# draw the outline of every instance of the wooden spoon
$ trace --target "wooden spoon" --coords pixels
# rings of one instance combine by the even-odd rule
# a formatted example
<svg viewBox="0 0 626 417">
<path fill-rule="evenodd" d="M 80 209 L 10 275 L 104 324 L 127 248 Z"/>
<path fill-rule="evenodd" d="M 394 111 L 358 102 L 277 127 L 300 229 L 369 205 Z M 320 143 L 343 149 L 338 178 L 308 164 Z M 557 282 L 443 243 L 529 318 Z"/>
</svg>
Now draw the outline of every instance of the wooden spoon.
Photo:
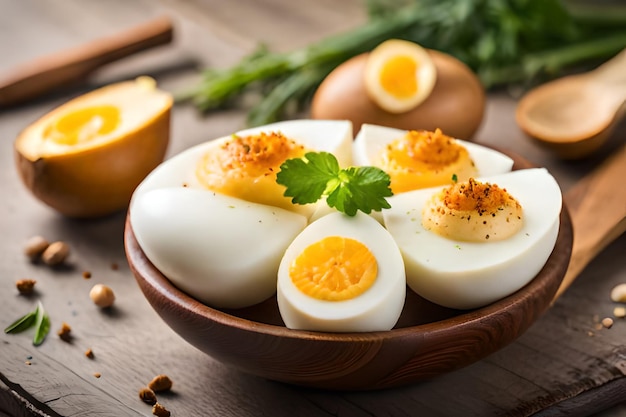
<svg viewBox="0 0 626 417">
<path fill-rule="evenodd" d="M 592 71 L 582 74 L 568 76 L 545 84 L 530 91 L 519 102 L 516 113 L 516 121 L 524 132 L 552 150 L 559 156 L 565 159 L 577 159 L 588 155 L 600 147 L 610 135 L 614 128 L 626 112 L 626 49 L 619 54 Z"/>
<path fill-rule="evenodd" d="M 626 144 L 619 148 L 595 170 L 584 178 L 565 193 L 564 198 L 571 217 L 574 237 L 571 257 L 567 271 L 554 299 L 560 296 L 591 261 L 609 244 L 626 231 L 626 187 L 624 187 L 624 178 L 626 178 Z"/>
<path fill-rule="evenodd" d="M 73 84 L 85 78 L 101 66 L 143 50 L 168 43 L 172 40 L 173 29 L 171 19 L 167 17 L 159 17 L 111 36 L 102 38 L 47 56 L 42 57 L 13 69 L 11 72 L 0 78 L 0 107 L 18 104 L 48 92 L 56 88 Z"/>
</svg>

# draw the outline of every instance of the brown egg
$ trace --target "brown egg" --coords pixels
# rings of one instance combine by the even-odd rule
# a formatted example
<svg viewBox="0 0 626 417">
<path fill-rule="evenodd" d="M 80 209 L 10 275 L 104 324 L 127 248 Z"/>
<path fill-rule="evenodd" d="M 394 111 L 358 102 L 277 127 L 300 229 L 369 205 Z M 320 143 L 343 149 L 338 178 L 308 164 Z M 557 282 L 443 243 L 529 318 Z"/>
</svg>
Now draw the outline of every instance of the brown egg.
<svg viewBox="0 0 626 417">
<path fill-rule="evenodd" d="M 363 123 L 374 124 L 409 130 L 434 130 L 439 127 L 445 134 L 461 139 L 471 140 L 481 124 L 484 114 L 486 101 L 484 88 L 475 74 L 463 63 L 450 55 L 432 50 L 428 50 L 437 70 L 437 79 L 434 87 L 428 98 L 416 107 L 404 113 L 394 114 L 382 109 L 370 99 L 365 88 L 364 75 L 368 53 L 362 54 L 348 60 L 333 70 L 321 84 L 314 95 L 311 107 L 311 118 L 318 119 L 351 120 L 356 134 Z"/>
</svg>

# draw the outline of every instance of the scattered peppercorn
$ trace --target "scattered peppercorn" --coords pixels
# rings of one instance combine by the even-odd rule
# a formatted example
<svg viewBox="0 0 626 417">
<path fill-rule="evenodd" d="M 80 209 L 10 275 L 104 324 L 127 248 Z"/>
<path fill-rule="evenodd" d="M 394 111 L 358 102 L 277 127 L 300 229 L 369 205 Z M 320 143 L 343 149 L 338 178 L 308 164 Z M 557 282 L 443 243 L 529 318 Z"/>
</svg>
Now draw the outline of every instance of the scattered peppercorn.
<svg viewBox="0 0 626 417">
<path fill-rule="evenodd" d="M 32 363 L 32 362 L 27 360 L 26 362 L 25 360 L 25 364 L 30 366 Z"/>
<path fill-rule="evenodd" d="M 94 359 L 94 357 L 95 357 L 92 349 L 90 348 L 88 348 L 85 352 L 85 356 L 90 359 Z"/>
<path fill-rule="evenodd" d="M 62 340 L 66 342 L 70 342 L 72 337 L 71 334 L 71 328 L 67 323 L 63 322 L 61 327 L 57 332 L 57 334 Z"/>
<path fill-rule="evenodd" d="M 57 241 L 50 244 L 43 252 L 41 256 L 44 263 L 50 266 L 58 265 L 62 263 L 66 260 L 69 255 L 70 251 L 69 245 L 66 243 L 61 241 Z"/>
<path fill-rule="evenodd" d="M 112 263 L 111 265 L 111 269 L 114 270 L 118 270 L 119 268 L 118 264 L 116 263 Z"/>
<path fill-rule="evenodd" d="M 144 402 L 148 404 L 153 405 L 157 403 L 157 398 L 155 393 L 152 389 L 145 387 L 139 391 L 139 398 Z"/>
<path fill-rule="evenodd" d="M 93 302 L 98 306 L 104 308 L 111 307 L 115 300 L 115 294 L 111 288 L 103 284 L 96 284 L 91 288 L 89 295 Z"/>
<path fill-rule="evenodd" d="M 611 328 L 614 322 L 610 317 L 607 317 L 601 320 L 603 321 L 601 322 L 604 327 L 608 329 Z"/>
<path fill-rule="evenodd" d="M 86 279 L 90 279 L 92 275 L 91 272 L 87 271 L 84 271 L 82 274 L 83 278 Z"/>
<path fill-rule="evenodd" d="M 168 391 L 172 388 L 173 382 L 167 375 L 161 374 L 154 377 L 148 384 L 148 388 L 152 389 L 155 392 L 159 392 Z"/>
<path fill-rule="evenodd" d="M 32 279 L 21 279 L 17 281 L 16 282 L 16 287 L 20 294 L 25 295 L 29 295 L 33 293 L 34 291 L 34 287 L 36 283 L 36 281 Z"/>
<path fill-rule="evenodd" d="M 152 409 L 152 414 L 158 417 L 169 417 L 171 414 L 169 410 L 168 410 L 160 404 L 156 403 L 154 405 Z"/>
<path fill-rule="evenodd" d="M 96 378 L 100 378 L 101 377 L 101 373 L 97 372 L 96 372 L 92 375 Z"/>
<path fill-rule="evenodd" d="M 616 318 L 622 318 L 626 317 L 626 308 L 624 307 L 615 307 L 613 313 Z"/>
<path fill-rule="evenodd" d="M 44 238 L 40 236 L 32 236 L 26 243 L 24 248 L 24 252 L 26 256 L 28 256 L 31 260 L 35 260 L 41 256 L 44 251 L 48 248 L 49 242 Z"/>
</svg>

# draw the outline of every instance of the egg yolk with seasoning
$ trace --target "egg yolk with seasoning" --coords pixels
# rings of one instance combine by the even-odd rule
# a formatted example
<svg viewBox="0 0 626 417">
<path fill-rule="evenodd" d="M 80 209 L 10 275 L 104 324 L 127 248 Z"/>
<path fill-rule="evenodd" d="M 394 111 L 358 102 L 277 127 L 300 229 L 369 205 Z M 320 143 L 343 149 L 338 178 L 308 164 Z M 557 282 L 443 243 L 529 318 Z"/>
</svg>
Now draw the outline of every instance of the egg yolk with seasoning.
<svg viewBox="0 0 626 417">
<path fill-rule="evenodd" d="M 112 133 L 119 125 L 121 121 L 121 113 L 118 107 L 111 105 L 97 105 L 78 109 L 67 114 L 61 117 L 49 125 L 44 132 L 44 138 L 53 142 L 59 145 L 65 145 L 72 146 L 90 141 L 98 137 Z"/>
<path fill-rule="evenodd" d="M 435 232 L 439 235 L 453 240 L 477 242 L 505 240 L 518 232 L 522 227 L 523 223 L 522 208 L 518 201 L 504 189 L 495 184 L 483 183 L 470 177 L 469 181 L 459 183 L 444 189 L 435 195 L 424 207 L 422 214 L 422 222 L 425 229 Z"/>
<path fill-rule="evenodd" d="M 381 153 L 380 160 L 376 165 L 388 173 L 391 180 L 391 187 L 394 194 L 427 187 L 450 184 L 456 181 L 464 181 L 477 174 L 477 170 L 467 150 L 452 138 L 442 133 L 439 128 L 435 131 L 410 131 L 404 136 L 389 143 Z"/>
<path fill-rule="evenodd" d="M 331 301 L 341 301 L 355 298 L 370 288 L 376 279 L 378 272 L 378 268 L 376 259 L 370 250 L 362 243 L 354 239 L 336 236 L 328 236 L 306 247 L 293 261 L 289 269 L 290 278 L 296 287 L 305 294 L 316 299 Z"/>
<path fill-rule="evenodd" d="M 254 135 L 244 136 L 234 135 L 217 148 L 206 153 L 200 160 L 197 166 L 196 175 L 201 184 L 211 190 L 234 197 L 253 202 L 275 206 L 293 210 L 294 208 L 289 198 L 283 196 L 284 188 L 276 183 L 276 175 L 285 159 L 302 157 L 306 151 L 305 147 L 288 138 L 280 132 L 263 132 Z"/>
</svg>

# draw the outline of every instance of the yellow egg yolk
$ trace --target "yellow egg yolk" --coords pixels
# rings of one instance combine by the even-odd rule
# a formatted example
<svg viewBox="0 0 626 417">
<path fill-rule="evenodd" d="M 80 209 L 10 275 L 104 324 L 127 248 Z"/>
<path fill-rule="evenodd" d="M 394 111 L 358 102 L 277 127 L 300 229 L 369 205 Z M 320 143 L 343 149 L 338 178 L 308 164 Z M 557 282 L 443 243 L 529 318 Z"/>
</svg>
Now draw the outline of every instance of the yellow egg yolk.
<svg viewBox="0 0 626 417">
<path fill-rule="evenodd" d="M 517 200 L 504 189 L 495 184 L 483 183 L 471 178 L 468 181 L 456 184 L 446 188 L 434 196 L 424 207 L 422 214 L 422 223 L 426 229 L 434 232 L 441 236 L 454 240 L 475 242 L 496 241 L 507 239 L 519 231 L 523 225 L 522 207 Z"/>
<path fill-rule="evenodd" d="M 398 98 L 404 99 L 412 96 L 418 91 L 418 85 L 416 77 L 416 73 L 419 65 L 413 57 L 400 55 L 389 59 L 382 67 L 380 73 L 380 84 L 386 92 Z"/>
<path fill-rule="evenodd" d="M 82 108 L 68 113 L 57 119 L 46 128 L 44 132 L 44 138 L 60 145 L 72 146 L 90 141 L 100 136 L 106 135 L 114 131 L 119 125 L 121 121 L 121 113 L 118 107 L 111 105 L 99 105 Z"/>
<path fill-rule="evenodd" d="M 309 296 L 320 300 L 337 301 L 352 299 L 361 294 L 371 287 L 377 278 L 378 268 L 376 259 L 372 253 L 365 245 L 354 239 L 335 236 L 330 236 L 308 246 L 295 259 L 290 266 L 289 272 L 291 280 L 300 291 Z"/>
<path fill-rule="evenodd" d="M 283 196 L 284 188 L 276 183 L 276 175 L 285 159 L 302 157 L 306 150 L 303 146 L 290 139 L 278 132 L 263 133 L 257 135 L 243 136 L 234 135 L 220 146 L 206 153 L 200 160 L 197 166 L 196 173 L 198 180 L 207 188 L 220 193 L 253 202 L 275 206 L 298 211 L 288 198 Z"/>
<path fill-rule="evenodd" d="M 389 174 L 391 181 L 391 188 L 394 194 L 427 187 L 450 184 L 456 181 L 464 181 L 477 174 L 477 170 L 466 149 L 458 144 L 456 140 L 442 133 L 439 128 L 435 131 L 410 131 L 403 137 L 392 141 L 383 151 L 377 165 Z"/>
</svg>

